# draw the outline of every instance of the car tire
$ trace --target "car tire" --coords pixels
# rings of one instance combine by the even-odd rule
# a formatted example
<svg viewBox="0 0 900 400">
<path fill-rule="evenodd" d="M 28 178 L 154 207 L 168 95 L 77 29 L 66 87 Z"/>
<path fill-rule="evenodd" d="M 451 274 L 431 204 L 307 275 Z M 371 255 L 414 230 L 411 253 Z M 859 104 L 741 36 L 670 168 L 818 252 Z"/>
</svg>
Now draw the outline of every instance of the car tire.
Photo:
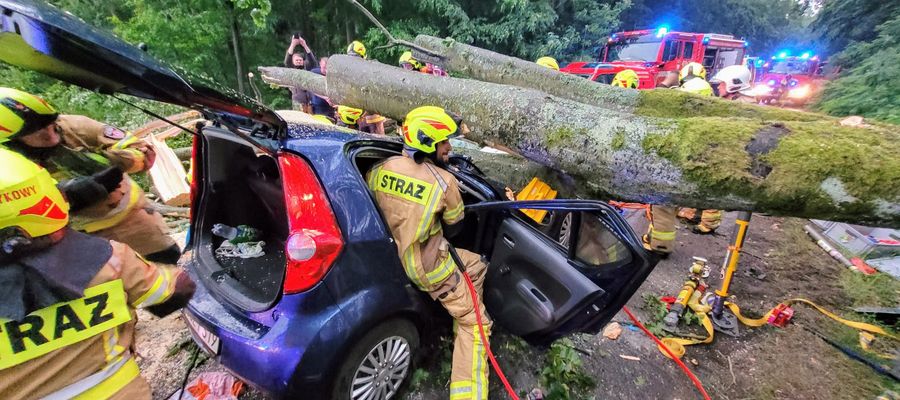
<svg viewBox="0 0 900 400">
<path fill-rule="evenodd" d="M 419 346 L 419 335 L 415 326 L 407 320 L 394 319 L 384 323 L 371 330 L 355 344 L 341 364 L 334 382 L 331 399 L 352 400 L 365 398 L 383 400 L 394 398 L 412 375 L 413 361 Z M 370 391 L 375 391 L 369 398 L 366 394 Z"/>
</svg>

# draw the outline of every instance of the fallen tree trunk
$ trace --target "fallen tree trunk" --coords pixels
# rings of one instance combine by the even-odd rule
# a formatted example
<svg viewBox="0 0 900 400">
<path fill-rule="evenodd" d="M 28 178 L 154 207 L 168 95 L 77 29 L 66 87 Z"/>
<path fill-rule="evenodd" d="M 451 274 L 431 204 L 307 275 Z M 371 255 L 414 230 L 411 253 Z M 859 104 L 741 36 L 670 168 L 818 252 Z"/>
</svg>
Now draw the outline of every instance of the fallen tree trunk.
<svg viewBox="0 0 900 400">
<path fill-rule="evenodd" d="M 637 91 L 624 89 L 586 79 L 576 75 L 561 73 L 528 61 L 447 39 L 420 34 L 415 40 L 416 44 L 429 49 L 440 56 L 445 67 L 449 70 L 477 80 L 535 89 L 560 97 L 583 103 L 646 116 L 679 117 L 704 116 L 741 117 L 757 119 L 791 121 L 807 121 L 831 119 L 823 115 L 734 102 L 711 97 L 701 97 L 679 91 L 666 89 Z"/>
<path fill-rule="evenodd" d="M 324 94 L 336 102 L 400 119 L 414 107 L 427 104 L 438 105 L 464 116 L 473 131 L 468 138 L 490 144 L 501 144 L 538 163 L 554 169 L 584 197 L 733 210 L 750 210 L 780 215 L 806 217 L 888 226 L 900 226 L 900 134 L 882 127 L 870 129 L 842 127 L 835 121 L 765 121 L 747 118 L 695 117 L 661 118 L 636 115 L 556 97 L 537 90 L 456 78 L 436 77 L 346 56 L 331 57 Z M 292 84 L 308 78 L 308 71 L 261 67 L 265 80 L 290 78 Z"/>
</svg>

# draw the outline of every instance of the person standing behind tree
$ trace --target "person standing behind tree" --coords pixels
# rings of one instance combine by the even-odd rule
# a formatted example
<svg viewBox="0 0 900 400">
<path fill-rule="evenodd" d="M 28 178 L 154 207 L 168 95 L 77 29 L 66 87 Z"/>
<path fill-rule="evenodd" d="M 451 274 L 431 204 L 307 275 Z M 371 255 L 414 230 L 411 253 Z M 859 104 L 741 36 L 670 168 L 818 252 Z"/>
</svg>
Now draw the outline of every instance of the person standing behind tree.
<svg viewBox="0 0 900 400">
<path fill-rule="evenodd" d="M 335 113 L 334 107 L 330 100 L 326 97 L 316 93 L 312 93 L 310 100 L 312 114 L 325 116 L 331 120 L 332 120 Z M 319 66 L 311 69 L 310 71 L 324 76 L 327 74 L 327 65 L 328 57 L 322 57 L 319 61 Z"/>
<path fill-rule="evenodd" d="M 298 34 L 294 34 L 286 51 L 284 62 L 285 67 L 290 68 L 310 70 L 317 66 L 318 62 L 314 54 L 308 46 L 305 40 Z M 312 95 L 306 90 L 296 87 L 290 87 L 289 90 L 291 91 L 293 108 L 304 112 L 311 113 L 311 99 Z M 295 50 L 297 46 L 302 46 L 302 51 Z"/>
</svg>

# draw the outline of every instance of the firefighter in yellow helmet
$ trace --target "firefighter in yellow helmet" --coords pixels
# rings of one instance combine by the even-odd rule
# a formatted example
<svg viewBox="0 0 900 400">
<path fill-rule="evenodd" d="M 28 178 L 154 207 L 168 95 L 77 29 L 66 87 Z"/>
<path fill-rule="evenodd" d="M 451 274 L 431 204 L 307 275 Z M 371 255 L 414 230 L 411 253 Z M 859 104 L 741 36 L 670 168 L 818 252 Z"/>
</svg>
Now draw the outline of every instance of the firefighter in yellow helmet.
<svg viewBox="0 0 900 400">
<path fill-rule="evenodd" d="M 367 175 L 368 186 L 375 194 L 376 203 L 382 210 L 396 243 L 402 264 L 408 277 L 415 286 L 440 302 L 454 319 L 455 338 L 450 383 L 450 399 L 486 399 L 488 391 L 488 375 L 485 345 L 479 335 L 474 306 L 470 291 L 448 250 L 449 244 L 444 235 L 452 236 L 461 225 L 464 207 L 456 178 L 445 169 L 452 147 L 448 139 L 456 134 L 460 122 L 438 107 L 426 106 L 410 111 L 402 125 L 404 155 L 392 157 L 373 167 Z M 492 322 L 485 313 L 481 299 L 486 265 L 479 255 L 459 248 L 458 253 L 475 287 L 486 336 L 490 333 Z"/>
<path fill-rule="evenodd" d="M 364 110 L 342 105 L 336 106 L 337 121 L 337 125 L 347 127 L 364 132 L 376 134 L 384 134 L 384 123 L 386 120 L 383 116 L 366 112 Z"/>
<path fill-rule="evenodd" d="M 639 78 L 637 74 L 634 70 L 626 69 L 619 72 L 615 75 L 611 84 L 615 86 L 626 88 L 637 89 L 639 86 Z"/>
<path fill-rule="evenodd" d="M 436 76 L 448 76 L 447 72 L 437 65 L 431 63 L 423 62 L 413 57 L 412 52 L 410 51 L 406 51 L 400 56 L 399 63 L 400 67 L 408 70 L 412 70 Z"/>
<path fill-rule="evenodd" d="M 348 55 L 359 57 L 366 59 L 367 57 L 367 51 L 365 46 L 361 41 L 355 40 L 348 45 L 346 53 Z"/>
<path fill-rule="evenodd" d="M 421 70 L 426 67 L 425 64 L 414 58 L 411 51 L 406 51 L 402 53 L 399 59 L 399 66 L 405 69 L 418 71 L 425 72 Z"/>
<path fill-rule="evenodd" d="M 679 80 L 681 83 L 679 90 L 703 96 L 713 96 L 713 88 L 706 80 L 706 70 L 700 63 L 692 62 L 682 68 L 679 74 Z"/>
<path fill-rule="evenodd" d="M 706 81 L 707 76 L 707 72 L 705 67 L 701 64 L 696 62 L 691 62 L 682 67 L 679 73 L 679 80 L 684 83 L 690 77 L 698 77 Z"/>
<path fill-rule="evenodd" d="M 84 208 L 73 214 L 72 225 L 74 229 L 127 244 L 140 254 L 152 261 L 175 264 L 182 253 L 178 246 L 166 233 L 167 228 L 161 215 L 150 208 L 143 191 L 127 174 L 146 171 L 154 164 L 155 151 L 148 143 L 115 127 L 101 123 L 84 116 L 61 115 L 42 98 L 16 89 L 0 88 L 0 143 L 30 159 L 48 170 L 57 180 L 67 180 L 99 174 L 113 175 L 118 171 L 117 185 L 103 192 L 86 190 L 73 193 L 82 201 L 90 202 L 92 206 Z"/>
<path fill-rule="evenodd" d="M 536 64 L 555 70 L 559 72 L 560 68 L 558 63 L 553 57 L 545 56 L 536 60 Z"/>
<path fill-rule="evenodd" d="M 136 309 L 142 307 L 159 316 L 164 316 L 184 306 L 193 294 L 194 284 L 183 270 L 158 267 L 141 258 L 127 245 L 78 232 L 67 227 L 69 207 L 49 172 L 17 153 L 0 148 L 0 223 L 0 288 L 0 327 L 0 398 L 13 400 L 42 398 L 63 399 L 151 399 L 151 388 L 141 376 L 133 355 Z"/>
</svg>

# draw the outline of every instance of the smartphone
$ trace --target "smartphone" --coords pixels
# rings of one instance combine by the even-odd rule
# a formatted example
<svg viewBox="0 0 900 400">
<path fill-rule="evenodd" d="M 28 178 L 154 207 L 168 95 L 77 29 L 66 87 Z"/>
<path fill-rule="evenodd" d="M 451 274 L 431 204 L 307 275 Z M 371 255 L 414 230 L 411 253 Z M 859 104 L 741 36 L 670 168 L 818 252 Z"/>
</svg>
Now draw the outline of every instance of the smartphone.
<svg viewBox="0 0 900 400">
<path fill-rule="evenodd" d="M 297 34 L 296 32 L 293 36 L 294 39 L 299 39 L 301 36 L 299 32 Z"/>
</svg>

